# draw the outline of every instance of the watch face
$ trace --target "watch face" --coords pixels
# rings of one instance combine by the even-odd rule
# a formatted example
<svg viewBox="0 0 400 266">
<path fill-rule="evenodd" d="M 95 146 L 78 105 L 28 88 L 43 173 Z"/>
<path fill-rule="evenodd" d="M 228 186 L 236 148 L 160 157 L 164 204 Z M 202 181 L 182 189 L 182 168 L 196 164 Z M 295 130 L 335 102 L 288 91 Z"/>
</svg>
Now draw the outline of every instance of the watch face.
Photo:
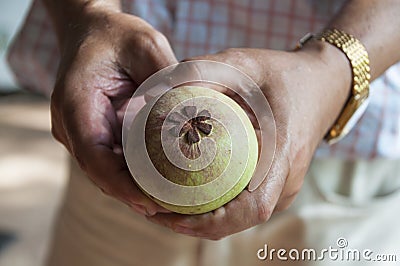
<svg viewBox="0 0 400 266">
<path fill-rule="evenodd" d="M 336 142 L 343 138 L 344 136 L 348 134 L 350 130 L 354 127 L 364 113 L 367 107 L 369 102 L 369 98 L 366 98 L 361 104 L 355 111 L 353 115 L 351 117 L 346 124 L 345 124 L 341 133 L 335 141 Z"/>
<path fill-rule="evenodd" d="M 355 125 L 361 117 L 365 111 L 367 107 L 369 102 L 369 98 L 368 98 L 363 101 L 363 102 L 354 113 L 353 115 L 346 124 L 345 124 L 342 132 L 343 132 L 345 136 Z"/>
<path fill-rule="evenodd" d="M 347 135 L 349 131 L 353 128 L 367 108 L 369 102 L 369 98 L 367 97 L 364 99 L 360 99 L 356 100 L 353 98 L 350 99 L 348 103 L 345 107 L 341 115 L 336 122 L 334 133 L 331 133 L 326 136 L 326 141 L 331 145 L 337 142 Z"/>
</svg>

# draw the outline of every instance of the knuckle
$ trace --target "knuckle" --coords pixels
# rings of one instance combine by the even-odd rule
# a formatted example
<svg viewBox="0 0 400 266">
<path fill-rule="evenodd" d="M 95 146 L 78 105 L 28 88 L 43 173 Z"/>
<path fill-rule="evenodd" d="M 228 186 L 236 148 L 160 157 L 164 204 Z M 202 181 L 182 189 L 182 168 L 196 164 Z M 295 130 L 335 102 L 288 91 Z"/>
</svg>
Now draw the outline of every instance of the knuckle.
<svg viewBox="0 0 400 266">
<path fill-rule="evenodd" d="M 61 76 L 60 72 L 57 73 L 56 83 L 54 87 L 50 97 L 51 103 L 53 105 L 55 105 L 60 102 L 63 97 L 62 97 L 61 93 L 63 90 L 64 84 L 64 80 Z"/>
<path fill-rule="evenodd" d="M 58 113 L 58 109 L 59 101 L 60 98 L 58 93 L 54 90 L 53 91 L 51 95 L 50 102 L 50 111 L 53 118 L 55 114 Z"/>
<path fill-rule="evenodd" d="M 301 183 L 296 185 L 296 186 L 292 188 L 292 190 L 286 197 L 291 199 L 296 197 L 299 193 L 301 191 L 302 185 L 302 181 Z"/>
<path fill-rule="evenodd" d="M 262 69 L 262 65 L 260 65 L 260 62 L 254 57 L 249 49 L 243 48 L 229 48 L 227 49 L 222 51 L 222 55 L 224 59 L 225 63 L 232 65 L 236 67 L 243 72 L 249 75 L 257 84 L 261 84 L 262 78 L 257 75 L 256 74 L 249 71 L 251 69 Z"/>
<path fill-rule="evenodd" d="M 53 102 L 51 102 L 50 106 L 51 126 L 51 133 L 54 138 L 65 145 L 69 144 L 68 143 L 64 143 L 65 139 L 63 139 L 63 128 L 61 119 L 60 114 L 60 112 Z"/>
<path fill-rule="evenodd" d="M 142 37 L 144 41 L 146 46 L 148 47 L 150 51 L 158 51 L 163 49 L 167 46 L 168 42 L 165 36 L 161 33 L 155 30 L 148 30 L 150 31 L 145 31 L 143 37 Z"/>
<path fill-rule="evenodd" d="M 61 93 L 62 89 L 61 89 L 56 86 L 53 91 L 51 95 L 50 102 L 50 111 L 52 122 L 53 123 L 60 122 L 62 116 L 64 112 L 63 111 L 66 97 Z"/>
<path fill-rule="evenodd" d="M 181 233 L 181 229 L 180 229 L 179 225 L 173 224 L 166 224 L 166 227 L 168 227 L 174 232 L 179 234 Z"/>
<path fill-rule="evenodd" d="M 268 207 L 267 204 L 264 203 L 264 201 L 260 200 L 258 201 L 257 202 L 257 215 L 258 223 L 263 223 L 267 221 L 268 221 L 272 214 L 272 212 L 271 208 Z"/>
<path fill-rule="evenodd" d="M 82 158 L 80 154 L 78 154 L 74 148 L 74 146 L 71 146 L 71 153 L 74 157 L 80 168 L 87 173 L 88 171 L 88 170 L 87 166 L 85 162 Z M 106 194 L 111 194 L 111 192 L 109 188 L 103 188 Z"/>
<path fill-rule="evenodd" d="M 112 190 L 108 187 L 106 186 L 102 186 L 104 187 L 99 187 L 101 192 L 105 195 L 112 197 L 114 196 L 114 194 Z"/>
<path fill-rule="evenodd" d="M 53 122 L 52 121 L 51 129 L 51 133 L 54 138 L 58 141 L 61 142 L 61 138 L 57 131 L 57 130 Z"/>
<path fill-rule="evenodd" d="M 64 139 L 63 140 L 62 135 L 59 128 L 58 127 L 57 123 L 53 120 L 55 119 L 53 117 L 51 120 L 51 134 L 55 140 L 64 144 L 68 144 L 67 143 L 63 143 Z"/>
</svg>

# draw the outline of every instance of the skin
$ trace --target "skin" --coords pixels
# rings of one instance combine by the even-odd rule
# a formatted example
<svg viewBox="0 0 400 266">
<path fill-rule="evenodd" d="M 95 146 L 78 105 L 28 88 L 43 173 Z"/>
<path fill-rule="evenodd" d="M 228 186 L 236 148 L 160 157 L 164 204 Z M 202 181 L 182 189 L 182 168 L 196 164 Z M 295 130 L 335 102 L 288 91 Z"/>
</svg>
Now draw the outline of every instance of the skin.
<svg viewBox="0 0 400 266">
<path fill-rule="evenodd" d="M 73 13 L 77 12 L 75 23 L 63 28 L 62 17 L 55 17 L 54 20 L 57 28 L 62 55 L 56 83 L 51 100 L 52 132 L 55 138 L 65 146 L 93 182 L 105 193 L 127 204 L 135 211 L 143 215 L 152 215 L 158 212 L 167 212 L 143 194 L 132 181 L 122 153 L 121 142 L 121 134 L 123 117 L 126 106 L 134 90 L 151 74 L 177 61 L 166 38 L 141 19 L 118 11 L 119 7 L 106 2 L 102 3 L 98 2 L 94 5 L 88 4 L 80 6 L 76 0 L 74 3 L 78 8 L 69 12 Z M 53 1 L 49 1 L 48 6 L 53 14 L 63 13 L 60 6 L 52 6 Z"/>
<path fill-rule="evenodd" d="M 301 188 L 302 182 L 316 148 L 341 111 L 351 89 L 351 69 L 348 61 L 341 51 L 329 44 L 317 41 L 310 41 L 300 51 L 276 51 L 264 49 L 229 49 L 216 54 L 202 56 L 186 60 L 203 59 L 219 61 L 233 65 L 249 75 L 256 81 L 269 101 L 276 120 L 277 132 L 277 150 L 271 170 L 259 188 L 252 192 L 245 190 L 235 199 L 219 209 L 205 214 L 192 216 L 169 213 L 142 194 L 132 181 L 121 153 L 121 124 L 124 108 L 131 94 L 144 79 L 161 68 L 177 62 L 165 37 L 139 18 L 121 13 L 118 1 L 97 1 L 71 0 L 58 3 L 48 0 L 46 3 L 57 31 L 62 53 L 62 58 L 57 81 L 51 103 L 53 134 L 68 149 L 91 179 L 106 193 L 124 202 L 153 222 L 170 228 L 176 232 L 198 237 L 216 240 L 267 221 L 273 213 L 288 208 Z M 363 43 L 369 53 L 372 79 L 378 76 L 391 65 L 400 60 L 398 49 L 400 36 L 397 32 L 400 25 L 400 2 L 396 0 L 350 0 L 327 27 L 337 28 L 353 35 Z"/>
</svg>

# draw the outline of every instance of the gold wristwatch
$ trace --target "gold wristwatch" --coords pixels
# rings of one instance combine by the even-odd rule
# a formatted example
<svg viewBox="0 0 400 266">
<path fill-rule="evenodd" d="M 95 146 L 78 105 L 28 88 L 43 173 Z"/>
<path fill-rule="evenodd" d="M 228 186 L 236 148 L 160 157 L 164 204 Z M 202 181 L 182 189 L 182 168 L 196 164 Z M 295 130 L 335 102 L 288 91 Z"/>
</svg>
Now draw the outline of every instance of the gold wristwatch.
<svg viewBox="0 0 400 266">
<path fill-rule="evenodd" d="M 330 144 L 335 143 L 344 137 L 354 126 L 364 113 L 369 101 L 369 89 L 370 71 L 368 54 L 364 46 L 355 37 L 337 29 L 328 29 L 319 34 L 315 35 L 309 33 L 299 40 L 298 48 L 300 48 L 308 41 L 313 38 L 318 40 L 327 42 L 333 45 L 339 49 L 345 54 L 349 61 L 352 69 L 352 88 L 350 96 L 337 119 L 333 125 L 328 131 L 324 139 Z"/>
</svg>

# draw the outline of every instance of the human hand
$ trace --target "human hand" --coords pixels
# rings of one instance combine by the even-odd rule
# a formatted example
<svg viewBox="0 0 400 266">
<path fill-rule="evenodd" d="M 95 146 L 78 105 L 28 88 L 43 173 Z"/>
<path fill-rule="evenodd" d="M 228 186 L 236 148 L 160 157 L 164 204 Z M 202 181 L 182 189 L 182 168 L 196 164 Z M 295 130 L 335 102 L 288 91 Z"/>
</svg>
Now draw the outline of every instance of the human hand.
<svg viewBox="0 0 400 266">
<path fill-rule="evenodd" d="M 300 189 L 305 175 L 314 152 L 327 130 L 333 123 L 345 102 L 350 89 L 351 70 L 344 55 L 337 49 L 321 42 L 313 41 L 301 51 L 295 52 L 289 52 L 254 49 L 229 49 L 217 54 L 204 56 L 191 59 L 213 60 L 226 63 L 236 67 L 248 75 L 259 85 L 270 105 L 275 118 L 277 139 L 275 157 L 268 175 L 260 186 L 253 192 L 245 190 L 236 198 L 224 206 L 212 212 L 200 215 L 158 214 L 147 218 L 151 221 L 168 227 L 177 232 L 198 237 L 216 240 L 267 221 L 273 212 L 286 209 L 293 201 Z"/>
<path fill-rule="evenodd" d="M 129 205 L 136 211 L 144 215 L 152 215 L 158 212 L 168 212 L 147 197 L 138 189 L 130 175 L 122 153 L 121 142 L 122 121 L 126 107 L 131 96 L 137 87 L 149 76 L 160 69 L 177 62 L 166 38 L 143 20 L 128 14 L 98 8 L 79 16 L 75 25 L 61 39 L 62 58 L 54 91 L 51 100 L 52 132 L 55 138 L 64 145 L 95 184 L 107 194 Z"/>
</svg>

